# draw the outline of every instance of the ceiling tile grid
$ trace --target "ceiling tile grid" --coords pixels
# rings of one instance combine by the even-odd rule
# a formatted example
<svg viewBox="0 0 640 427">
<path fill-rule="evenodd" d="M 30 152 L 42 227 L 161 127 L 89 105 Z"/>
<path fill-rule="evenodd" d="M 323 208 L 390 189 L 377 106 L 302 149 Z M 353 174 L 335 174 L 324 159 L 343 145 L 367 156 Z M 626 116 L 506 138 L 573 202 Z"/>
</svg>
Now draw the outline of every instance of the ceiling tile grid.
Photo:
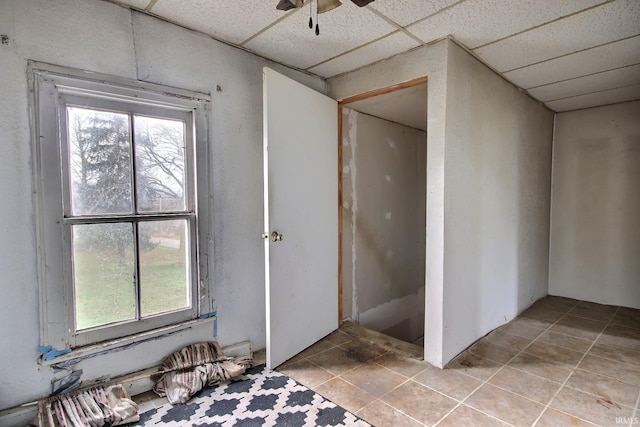
<svg viewBox="0 0 640 427">
<path fill-rule="evenodd" d="M 640 63 L 640 36 L 630 38 L 576 53 L 533 65 L 510 72 L 505 73 L 505 77 L 521 88 L 528 89 L 555 82 L 576 78 L 595 73 L 615 69 Z"/>
<path fill-rule="evenodd" d="M 460 3 L 460 0 L 434 0 L 426 1 L 404 0 L 395 0 L 391 1 L 379 1 L 371 3 L 369 7 L 381 13 L 401 26 L 406 26 L 430 16 L 456 3 Z"/>
<path fill-rule="evenodd" d="M 271 1 L 218 0 L 190 0 L 186 1 L 166 0 L 158 0 L 152 8 L 151 13 L 188 28 L 202 32 L 216 38 L 238 45 L 255 34 L 257 29 L 261 29 L 282 18 L 285 14 L 275 8 Z"/>
<path fill-rule="evenodd" d="M 548 102 L 547 105 L 554 111 L 560 112 L 611 104 L 640 99 L 640 85 L 636 85 L 627 87 L 587 94 L 555 101 Z"/>
<path fill-rule="evenodd" d="M 319 63 L 372 41 L 397 30 L 397 28 L 367 8 L 360 8 L 345 0 L 342 6 L 329 12 L 317 16 L 313 13 L 314 24 L 319 23 L 320 35 L 316 36 L 314 31 L 307 26 L 309 18 L 309 7 L 303 7 L 297 11 L 260 34 L 244 45 L 248 49 L 262 55 L 302 69 L 306 69 Z"/>
<path fill-rule="evenodd" d="M 541 86 L 527 90 L 531 95 L 542 102 L 552 101 L 575 96 L 592 92 L 596 92 L 640 84 L 640 64 L 593 74 L 564 81 Z"/>
<path fill-rule="evenodd" d="M 318 16 L 311 12 L 318 0 L 306 0 L 303 7 L 284 12 L 276 9 L 279 0 L 107 0 L 154 15 L 288 66 L 299 69 L 327 78 L 349 72 L 444 37 L 451 36 L 494 70 L 552 109 L 584 108 L 636 96 L 633 88 L 638 84 L 637 72 L 640 65 L 640 0 L 376 0 L 361 8 L 348 0 L 341 0 L 342 6 Z M 320 36 L 307 26 L 311 13 L 314 24 L 319 20 Z"/>
<path fill-rule="evenodd" d="M 140 10 L 144 10 L 149 4 L 152 0 L 120 0 L 116 2 L 124 5 L 132 7 Z"/>
<path fill-rule="evenodd" d="M 347 72 L 380 60 L 388 58 L 400 52 L 404 52 L 420 45 L 416 40 L 408 36 L 400 30 L 379 40 L 336 58 L 320 64 L 309 69 L 310 72 L 327 78 L 338 74 Z"/>
<path fill-rule="evenodd" d="M 503 72 L 607 43 L 640 34 L 640 0 L 618 0 L 562 19 L 475 50 L 482 59 L 493 65 L 496 70 Z"/>
<path fill-rule="evenodd" d="M 454 6 L 440 13 L 407 28 L 411 32 L 426 42 L 451 34 L 466 46 L 472 49 L 531 28 L 602 2 L 602 0 L 520 0 L 516 1 L 494 0 L 469 0 L 459 2 Z"/>
</svg>

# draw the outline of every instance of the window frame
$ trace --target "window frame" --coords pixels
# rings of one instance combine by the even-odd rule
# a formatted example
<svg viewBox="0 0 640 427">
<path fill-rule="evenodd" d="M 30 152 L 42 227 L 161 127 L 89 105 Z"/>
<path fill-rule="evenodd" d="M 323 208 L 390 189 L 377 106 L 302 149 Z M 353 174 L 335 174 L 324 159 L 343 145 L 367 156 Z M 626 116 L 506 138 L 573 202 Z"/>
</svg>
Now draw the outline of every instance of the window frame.
<svg viewBox="0 0 640 427">
<path fill-rule="evenodd" d="M 191 321 L 213 310 L 213 297 L 206 284 L 211 275 L 209 261 L 212 257 L 210 181 L 209 118 L 211 99 L 209 95 L 195 92 L 34 62 L 29 62 L 28 77 L 31 93 L 34 186 L 39 273 L 41 345 L 50 345 L 57 349 L 77 348 L 101 342 L 111 341 Z M 135 213 L 129 217 L 132 223 L 156 219 L 186 219 L 190 240 L 189 274 L 190 278 L 190 308 L 159 314 L 135 320 L 75 331 L 75 308 L 72 257 L 72 224 L 93 223 L 91 216 L 72 216 L 70 206 L 67 133 L 67 105 L 123 112 L 146 116 L 186 119 L 186 137 L 191 135 L 193 143 L 187 143 L 185 151 L 185 211 L 170 213 Z M 114 223 L 128 215 L 113 216 Z M 101 223 L 106 215 L 98 215 Z"/>
</svg>

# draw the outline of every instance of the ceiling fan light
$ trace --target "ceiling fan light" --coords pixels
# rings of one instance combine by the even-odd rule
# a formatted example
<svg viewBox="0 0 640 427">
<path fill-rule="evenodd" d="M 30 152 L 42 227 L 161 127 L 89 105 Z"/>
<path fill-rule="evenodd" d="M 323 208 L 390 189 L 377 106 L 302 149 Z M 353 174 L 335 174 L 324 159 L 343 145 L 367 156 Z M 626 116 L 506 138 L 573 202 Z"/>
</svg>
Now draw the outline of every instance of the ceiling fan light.
<svg viewBox="0 0 640 427">
<path fill-rule="evenodd" d="M 351 1 L 357 5 L 357 6 L 362 7 L 363 7 L 372 2 L 376 0 L 353 0 Z"/>
<path fill-rule="evenodd" d="M 321 14 L 327 12 L 336 8 L 342 5 L 341 1 L 339 0 L 318 0 L 317 9 L 317 13 Z"/>
<path fill-rule="evenodd" d="M 280 0 L 276 7 L 277 10 L 287 11 L 296 8 L 302 7 L 303 3 L 303 0 Z"/>
</svg>

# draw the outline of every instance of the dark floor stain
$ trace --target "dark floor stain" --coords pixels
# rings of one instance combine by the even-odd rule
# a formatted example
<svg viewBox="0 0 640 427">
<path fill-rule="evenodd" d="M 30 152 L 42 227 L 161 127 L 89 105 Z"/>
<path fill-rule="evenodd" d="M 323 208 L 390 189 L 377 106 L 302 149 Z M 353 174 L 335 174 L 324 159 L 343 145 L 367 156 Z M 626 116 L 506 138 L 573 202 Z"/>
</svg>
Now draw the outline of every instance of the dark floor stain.
<svg viewBox="0 0 640 427">
<path fill-rule="evenodd" d="M 614 408 L 621 409 L 621 408 L 618 404 L 614 402 L 609 399 L 601 398 L 602 399 L 597 399 L 597 401 L 596 402 L 608 409 Z"/>
</svg>

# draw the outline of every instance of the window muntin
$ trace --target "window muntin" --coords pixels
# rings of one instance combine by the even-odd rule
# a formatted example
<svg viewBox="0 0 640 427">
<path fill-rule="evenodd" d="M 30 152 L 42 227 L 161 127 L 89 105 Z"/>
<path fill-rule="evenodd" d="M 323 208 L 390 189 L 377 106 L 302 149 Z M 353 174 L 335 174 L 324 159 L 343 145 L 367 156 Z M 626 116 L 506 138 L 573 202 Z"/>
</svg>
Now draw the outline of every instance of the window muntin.
<svg viewBox="0 0 640 427">
<path fill-rule="evenodd" d="M 200 311 L 208 313 L 212 306 L 205 287 L 200 289 L 200 279 L 208 277 L 210 226 L 209 207 L 207 203 L 198 208 L 197 198 L 208 195 L 208 147 L 207 121 L 209 101 L 206 95 L 116 78 L 109 84 L 110 77 L 70 70 L 71 74 L 49 74 L 30 65 L 36 110 L 34 149 L 40 273 L 42 345 L 51 344 L 56 348 L 75 347 L 130 335 L 197 318 Z M 92 141 L 107 146 L 88 155 L 87 146 L 79 147 L 84 132 L 105 135 Z M 149 163 L 150 155 L 159 154 L 156 165 Z M 113 160 L 109 169 L 103 161 L 109 154 Z M 89 124 L 74 126 L 74 122 L 83 119 Z M 208 243 L 199 250 L 201 239 Z"/>
</svg>

